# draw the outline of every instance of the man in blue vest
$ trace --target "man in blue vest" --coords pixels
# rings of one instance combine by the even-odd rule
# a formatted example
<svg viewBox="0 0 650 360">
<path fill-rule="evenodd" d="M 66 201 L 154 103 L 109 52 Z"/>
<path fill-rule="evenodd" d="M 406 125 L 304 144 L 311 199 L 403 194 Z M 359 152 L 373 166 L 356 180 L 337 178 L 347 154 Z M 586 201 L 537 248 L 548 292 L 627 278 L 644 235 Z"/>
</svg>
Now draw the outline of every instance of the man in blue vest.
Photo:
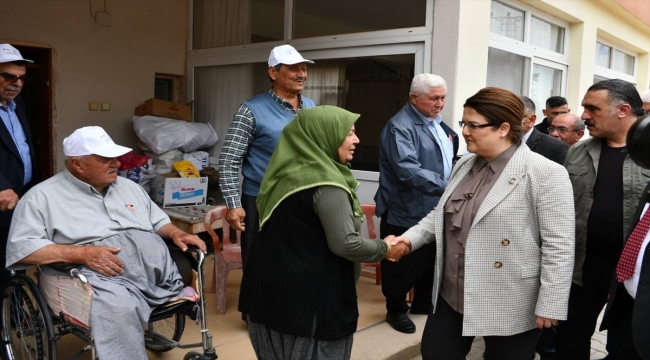
<svg viewBox="0 0 650 360">
<path fill-rule="evenodd" d="M 241 238 L 241 247 L 243 264 L 245 269 L 250 248 L 258 231 L 258 219 L 256 200 L 265 170 L 283 129 L 302 109 L 314 107 L 314 101 L 300 94 L 304 88 L 307 77 L 307 64 L 314 64 L 311 60 L 304 59 L 296 49 L 289 45 L 276 46 L 271 52 L 268 63 L 268 75 L 272 83 L 272 88 L 267 92 L 258 95 L 242 103 L 234 116 L 225 138 L 219 160 L 220 187 L 228 209 L 226 219 L 233 229 L 244 231 Z M 240 185 L 238 175 L 240 169 L 243 176 L 242 193 L 240 198 Z"/>
<path fill-rule="evenodd" d="M 414 77 L 411 85 L 408 103 L 390 119 L 382 131 L 379 158 L 379 187 L 375 196 L 376 216 L 381 217 L 380 232 L 381 239 L 391 235 L 399 236 L 426 216 L 437 204 L 446 187 L 451 172 L 452 162 L 458 150 L 458 135 L 442 121 L 440 113 L 444 107 L 447 91 L 445 80 L 441 76 L 430 74 L 421 74 Z M 405 333 L 414 333 L 416 328 L 406 313 L 409 309 L 405 299 L 409 289 L 415 288 L 410 310 L 411 314 L 428 314 L 432 303 L 432 293 L 435 252 L 435 243 L 431 243 L 420 250 L 403 257 L 399 262 L 382 261 L 382 292 L 386 298 L 387 321 L 395 330 Z"/>
<path fill-rule="evenodd" d="M 26 64 L 34 62 L 23 58 L 18 50 L 9 44 L 0 44 L 0 116 L 1 120 L 0 125 L 0 259 L 5 264 L 8 233 L 14 209 L 22 196 L 35 180 L 33 162 L 33 151 L 30 130 L 26 115 L 24 106 L 20 98 L 16 98 L 24 86 L 26 78 Z M 6 284 L 10 277 L 10 273 L 3 265 L 0 269 L 0 288 Z"/>
</svg>

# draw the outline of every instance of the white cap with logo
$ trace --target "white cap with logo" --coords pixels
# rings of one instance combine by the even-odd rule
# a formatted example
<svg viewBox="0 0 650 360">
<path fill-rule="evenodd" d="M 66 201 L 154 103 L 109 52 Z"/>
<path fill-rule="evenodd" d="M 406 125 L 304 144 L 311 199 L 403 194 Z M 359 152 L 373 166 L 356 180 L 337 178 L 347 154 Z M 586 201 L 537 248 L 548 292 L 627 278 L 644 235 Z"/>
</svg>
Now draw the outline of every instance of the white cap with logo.
<svg viewBox="0 0 650 360">
<path fill-rule="evenodd" d="M 90 126 L 75 130 L 71 135 L 64 139 L 63 144 L 63 148 L 65 156 L 83 156 L 93 154 L 108 158 L 114 158 L 125 154 L 131 151 L 132 149 L 115 144 L 108 134 L 106 133 L 104 129 L 98 126 Z"/>
<path fill-rule="evenodd" d="M 650 102 L 650 90 L 643 91 L 645 92 L 640 93 L 640 96 L 642 100 L 642 102 Z"/>
<path fill-rule="evenodd" d="M 313 64 L 314 62 L 310 60 L 303 58 L 297 50 L 290 45 L 281 45 L 273 48 L 270 54 L 268 63 L 269 67 L 273 67 L 280 64 L 288 65 L 292 65 L 302 63 L 308 63 Z"/>
<path fill-rule="evenodd" d="M 33 63 L 33 60 L 24 59 L 19 51 L 14 47 L 9 44 L 3 43 L 5 44 L 0 44 L 0 63 L 4 63 L 16 61 L 24 61 L 29 63 Z"/>
</svg>

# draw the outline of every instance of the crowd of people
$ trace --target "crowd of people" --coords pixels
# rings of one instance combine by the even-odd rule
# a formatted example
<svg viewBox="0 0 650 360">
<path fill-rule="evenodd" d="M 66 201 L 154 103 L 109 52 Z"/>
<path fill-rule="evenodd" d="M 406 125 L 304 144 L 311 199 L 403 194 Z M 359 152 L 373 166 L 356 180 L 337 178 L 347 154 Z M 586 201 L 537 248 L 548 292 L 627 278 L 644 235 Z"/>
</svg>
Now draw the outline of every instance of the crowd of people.
<svg viewBox="0 0 650 360">
<path fill-rule="evenodd" d="M 448 91 L 444 78 L 430 73 L 413 77 L 407 102 L 385 125 L 380 135 L 379 184 L 375 199 L 381 239 L 368 239 L 360 236 L 363 214 L 350 164 L 360 141 L 354 124 L 361 115 L 333 106 L 319 105 L 301 93 L 307 80 L 309 60 L 288 44 L 273 48 L 267 61 L 271 89 L 242 103 L 231 121 L 219 160 L 220 184 L 228 210 L 226 219 L 230 227 L 242 231 L 243 274 L 239 305 L 258 359 L 349 359 L 358 318 L 356 286 L 362 262 L 381 262 L 387 323 L 398 332 L 415 333 L 416 327 L 408 314 L 428 316 L 420 344 L 423 360 L 465 359 L 477 335 L 485 339 L 485 359 L 533 359 L 537 351 L 543 359 L 587 360 L 599 313 L 607 306 L 602 328 L 608 329 L 607 360 L 650 359 L 650 344 L 644 338 L 650 330 L 650 255 L 644 255 L 650 244 L 650 192 L 650 170 L 632 160 L 627 147 L 629 129 L 649 116 L 650 90 L 640 94 L 633 85 L 621 80 L 604 80 L 589 87 L 582 100 L 583 114 L 572 114 L 564 97 L 554 96 L 545 101 L 544 118 L 537 126 L 535 103 L 527 97 L 501 88 L 484 87 L 465 101 L 458 134 L 441 117 Z M 141 334 L 152 310 L 178 293 L 183 284 L 161 238 L 169 238 L 183 250 L 190 245 L 206 250 L 201 239 L 177 229 L 137 184 L 117 177 L 118 157 L 132 149 L 115 144 L 104 130 L 94 125 L 78 129 L 64 140 L 65 171 L 35 185 L 33 146 L 23 104 L 17 96 L 24 85 L 27 60 L 10 44 L 0 44 L 0 152 L 0 236 L 5 263 L 0 282 L 9 282 L 9 270 L 20 271 L 33 264 L 44 265 L 61 261 L 78 265 L 86 277 L 97 281 L 90 320 L 99 358 L 147 359 Z M 468 152 L 459 155 L 459 135 L 463 137 Z M 412 288 L 414 295 L 409 307 L 405 296 Z M 587 129 L 591 137 L 580 142 Z"/>
</svg>

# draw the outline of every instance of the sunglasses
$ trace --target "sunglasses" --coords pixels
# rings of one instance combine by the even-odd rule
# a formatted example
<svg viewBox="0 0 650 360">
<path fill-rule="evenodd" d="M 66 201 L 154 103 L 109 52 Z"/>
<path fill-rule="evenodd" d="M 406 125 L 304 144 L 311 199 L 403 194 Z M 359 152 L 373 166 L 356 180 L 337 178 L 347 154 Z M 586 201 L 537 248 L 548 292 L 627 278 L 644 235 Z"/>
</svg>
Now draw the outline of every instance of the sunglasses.
<svg viewBox="0 0 650 360">
<path fill-rule="evenodd" d="M 20 80 L 23 84 L 27 84 L 30 80 L 30 79 L 27 74 L 21 76 L 17 76 L 9 73 L 2 72 L 0 74 L 8 83 L 13 84 Z"/>
</svg>

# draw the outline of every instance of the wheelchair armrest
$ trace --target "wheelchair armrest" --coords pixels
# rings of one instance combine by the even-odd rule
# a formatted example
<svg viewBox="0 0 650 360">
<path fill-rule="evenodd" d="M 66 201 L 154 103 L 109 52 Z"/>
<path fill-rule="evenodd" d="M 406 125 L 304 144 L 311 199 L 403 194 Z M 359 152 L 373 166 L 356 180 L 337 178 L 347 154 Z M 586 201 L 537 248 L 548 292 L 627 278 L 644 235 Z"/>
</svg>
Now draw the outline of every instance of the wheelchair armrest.
<svg viewBox="0 0 650 360">
<path fill-rule="evenodd" d="M 64 273 L 68 273 L 71 278 L 75 278 L 80 280 L 84 285 L 89 283 L 87 279 L 78 269 L 75 264 L 61 262 L 51 263 L 52 264 L 45 265 L 59 272 Z"/>
<path fill-rule="evenodd" d="M 60 272 L 67 273 L 72 269 L 75 268 L 75 265 L 70 263 L 61 262 L 57 262 L 55 263 L 47 264 L 46 266 L 50 267 Z"/>
</svg>

